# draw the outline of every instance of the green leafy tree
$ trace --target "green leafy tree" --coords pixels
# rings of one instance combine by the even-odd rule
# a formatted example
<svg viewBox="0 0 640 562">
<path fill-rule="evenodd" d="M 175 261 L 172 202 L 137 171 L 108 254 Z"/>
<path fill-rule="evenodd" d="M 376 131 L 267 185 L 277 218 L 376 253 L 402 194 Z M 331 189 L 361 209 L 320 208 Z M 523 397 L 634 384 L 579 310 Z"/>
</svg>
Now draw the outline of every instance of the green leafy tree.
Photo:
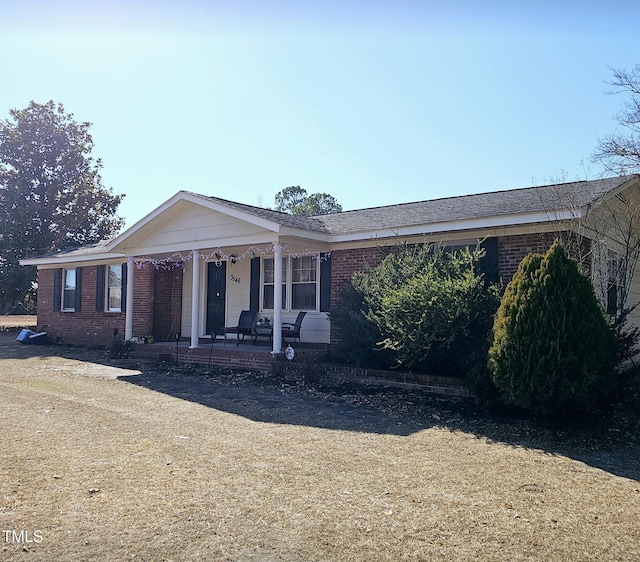
<svg viewBox="0 0 640 562">
<path fill-rule="evenodd" d="M 524 407 L 538 414 L 553 414 L 566 410 L 588 410 L 611 391 L 614 385 L 614 369 L 616 358 L 615 336 L 605 317 L 589 280 L 580 273 L 577 263 L 567 257 L 563 248 L 556 242 L 545 255 L 531 254 L 522 261 L 512 280 L 507 286 L 495 319 L 492 345 L 489 351 L 489 366 L 494 384 L 499 388 L 510 403 Z"/>
<path fill-rule="evenodd" d="M 341 212 L 342 208 L 334 197 L 325 193 L 318 193 L 309 195 L 305 189 L 298 186 L 289 186 L 275 195 L 276 210 L 295 215 L 309 216 L 329 214 L 334 213 Z"/>
<path fill-rule="evenodd" d="M 36 279 L 35 267 L 20 267 L 18 261 L 22 258 L 95 242 L 115 234 L 123 226 L 123 220 L 115 214 L 123 196 L 113 194 L 111 189 L 104 186 L 100 174 L 103 162 L 92 157 L 93 141 L 89 131 L 91 123 L 76 123 L 72 114 L 65 112 L 64 107 L 51 101 L 41 105 L 32 101 L 26 109 L 10 109 L 9 118 L 0 122 L 0 257 L 0 306 L 12 306 L 25 300 Z"/>
</svg>

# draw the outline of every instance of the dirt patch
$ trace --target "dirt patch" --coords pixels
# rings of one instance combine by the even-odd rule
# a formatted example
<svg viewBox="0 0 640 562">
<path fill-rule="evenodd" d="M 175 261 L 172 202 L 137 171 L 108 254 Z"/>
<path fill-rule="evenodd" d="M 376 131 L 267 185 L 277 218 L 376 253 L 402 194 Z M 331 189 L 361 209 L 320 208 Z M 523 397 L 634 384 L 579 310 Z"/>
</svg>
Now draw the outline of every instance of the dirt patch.
<svg viewBox="0 0 640 562">
<path fill-rule="evenodd" d="M 108 364 L 101 352 L 27 346 L 0 337 L 0 425 L 3 429 L 3 453 L 0 459 L 0 527 L 17 532 L 1 545 L 0 560 L 232 560 L 236 561 L 415 560 L 634 560 L 640 559 L 638 456 L 637 441 L 620 437 L 633 430 L 630 419 L 614 413 L 587 429 L 548 426 L 529 420 L 490 417 L 475 409 L 473 402 L 394 390 L 370 389 L 239 371 L 176 370 L 171 367 L 128 363 Z"/>
</svg>

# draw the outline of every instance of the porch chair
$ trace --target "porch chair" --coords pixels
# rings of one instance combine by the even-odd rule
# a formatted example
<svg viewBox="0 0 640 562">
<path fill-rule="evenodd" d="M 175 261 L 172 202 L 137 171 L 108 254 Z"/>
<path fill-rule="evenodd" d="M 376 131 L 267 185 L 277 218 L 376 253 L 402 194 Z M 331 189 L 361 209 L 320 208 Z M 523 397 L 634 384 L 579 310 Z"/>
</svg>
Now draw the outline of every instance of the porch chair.
<svg viewBox="0 0 640 562">
<path fill-rule="evenodd" d="M 229 327 L 224 327 L 224 344 L 226 344 L 227 334 L 236 334 L 236 346 L 238 346 L 240 342 L 244 340 L 245 335 L 252 336 L 253 327 L 258 311 L 256 310 L 243 310 L 240 315 L 237 326 Z"/>
<path fill-rule="evenodd" d="M 289 338 L 294 341 L 297 339 L 300 344 L 300 331 L 302 322 L 304 318 L 307 313 L 306 311 L 300 311 L 294 323 L 282 323 L 282 340 L 286 343 L 286 339 Z"/>
</svg>

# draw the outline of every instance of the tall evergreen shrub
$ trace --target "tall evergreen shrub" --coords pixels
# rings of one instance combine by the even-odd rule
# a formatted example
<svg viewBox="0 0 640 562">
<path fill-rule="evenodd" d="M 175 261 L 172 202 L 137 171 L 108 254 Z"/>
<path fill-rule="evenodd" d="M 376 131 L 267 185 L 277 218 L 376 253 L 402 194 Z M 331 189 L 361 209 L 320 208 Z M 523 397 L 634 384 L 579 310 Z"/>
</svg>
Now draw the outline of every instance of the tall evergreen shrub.
<svg viewBox="0 0 640 562">
<path fill-rule="evenodd" d="M 489 367 L 494 384 L 501 390 L 508 401 L 541 414 L 553 414 L 565 409 L 590 409 L 612 389 L 616 354 L 615 338 L 589 280 L 580 273 L 577 263 L 569 259 L 557 241 L 545 255 L 531 254 L 522 261 L 512 280 L 507 286 L 495 319 L 492 345 L 489 351 Z"/>
</svg>

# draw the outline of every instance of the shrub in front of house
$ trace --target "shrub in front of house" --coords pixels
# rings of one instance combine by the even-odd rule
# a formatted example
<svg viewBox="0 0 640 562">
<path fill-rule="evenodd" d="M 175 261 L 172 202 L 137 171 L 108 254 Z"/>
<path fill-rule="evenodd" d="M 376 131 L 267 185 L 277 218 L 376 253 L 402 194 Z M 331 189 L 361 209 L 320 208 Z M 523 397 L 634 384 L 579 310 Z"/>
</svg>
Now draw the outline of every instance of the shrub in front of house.
<svg viewBox="0 0 640 562">
<path fill-rule="evenodd" d="M 610 392 L 615 384 L 616 343 L 614 334 L 595 295 L 591 283 L 580 271 L 577 263 L 567 257 L 562 247 L 556 242 L 545 255 L 531 254 L 522 261 L 513 279 L 507 286 L 495 319 L 492 344 L 489 351 L 489 368 L 494 383 L 509 403 L 526 408 L 534 413 L 546 415 L 592 408 Z"/>
<path fill-rule="evenodd" d="M 387 255 L 378 266 L 354 275 L 351 288 L 342 296 L 351 312 L 332 313 L 332 324 L 339 334 L 366 334 L 365 348 L 359 351 L 373 358 L 382 351 L 386 362 L 394 366 L 417 372 L 441 375 L 464 376 L 477 362 L 486 363 L 487 340 L 499 302 L 499 288 L 486 285 L 482 274 L 478 273 L 478 263 L 484 251 L 466 249 L 450 253 L 428 245 L 403 245 Z M 347 338 L 354 346 L 354 338 Z"/>
<path fill-rule="evenodd" d="M 382 349 L 378 344 L 383 338 L 379 329 L 369 316 L 370 310 L 363 291 L 356 289 L 350 281 L 342 288 L 330 313 L 332 330 L 335 336 L 335 341 L 330 348 L 331 359 L 343 363 L 356 367 L 379 369 L 386 370 L 396 363 L 390 350 Z"/>
</svg>

